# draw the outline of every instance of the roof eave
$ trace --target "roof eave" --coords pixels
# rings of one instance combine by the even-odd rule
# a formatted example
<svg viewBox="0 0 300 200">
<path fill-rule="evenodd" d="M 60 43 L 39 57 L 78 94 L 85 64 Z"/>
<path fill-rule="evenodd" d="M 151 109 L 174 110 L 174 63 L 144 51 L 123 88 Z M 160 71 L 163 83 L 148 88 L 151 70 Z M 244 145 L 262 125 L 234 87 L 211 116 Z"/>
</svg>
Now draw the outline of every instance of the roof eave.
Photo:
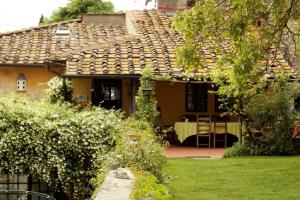
<svg viewBox="0 0 300 200">
<path fill-rule="evenodd" d="M 139 74 L 63 74 L 60 76 L 67 78 L 107 78 L 111 79 L 128 78 L 136 79 L 140 78 L 141 75 Z"/>
</svg>

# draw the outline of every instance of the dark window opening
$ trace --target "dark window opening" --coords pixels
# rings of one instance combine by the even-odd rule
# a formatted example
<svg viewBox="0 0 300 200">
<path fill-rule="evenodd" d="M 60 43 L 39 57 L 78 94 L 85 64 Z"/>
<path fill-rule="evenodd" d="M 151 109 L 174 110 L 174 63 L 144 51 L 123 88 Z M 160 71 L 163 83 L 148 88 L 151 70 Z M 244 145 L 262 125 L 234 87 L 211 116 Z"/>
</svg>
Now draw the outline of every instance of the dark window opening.
<svg viewBox="0 0 300 200">
<path fill-rule="evenodd" d="M 54 192 L 52 188 L 50 188 L 47 184 L 43 183 L 36 179 L 32 178 L 32 176 L 24 175 L 16 175 L 18 174 L 12 175 L 7 174 L 4 174 L 0 175 L 0 191 L 10 190 L 17 191 L 32 191 L 46 194 L 50 196 L 54 196 Z M 0 192 L 0 199 L 3 200 L 17 199 L 26 200 L 42 200 L 46 199 L 44 197 L 34 196 L 23 194 L 1 194 Z"/>
<path fill-rule="evenodd" d="M 93 88 L 92 101 L 93 105 L 100 106 L 107 109 L 113 109 L 111 108 L 117 109 L 121 109 L 122 107 L 122 80 L 118 79 L 114 80 L 98 79 L 94 79 L 93 82 Z"/>
<path fill-rule="evenodd" d="M 206 84 L 187 84 L 186 89 L 186 111 L 189 112 L 207 112 L 208 102 L 208 85 Z"/>
</svg>

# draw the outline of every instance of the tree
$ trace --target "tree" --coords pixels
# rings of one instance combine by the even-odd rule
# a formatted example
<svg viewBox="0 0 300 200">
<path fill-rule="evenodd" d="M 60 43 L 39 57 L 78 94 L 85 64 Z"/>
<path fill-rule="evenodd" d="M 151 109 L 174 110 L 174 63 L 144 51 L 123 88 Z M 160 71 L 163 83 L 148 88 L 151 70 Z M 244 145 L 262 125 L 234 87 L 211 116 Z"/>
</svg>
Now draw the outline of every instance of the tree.
<svg viewBox="0 0 300 200">
<path fill-rule="evenodd" d="M 40 24 L 44 24 L 44 18 L 45 18 L 43 14 L 40 16 L 39 23 Z"/>
<path fill-rule="evenodd" d="M 67 20 L 79 18 L 81 13 L 110 13 L 114 12 L 114 5 L 110 2 L 103 1 L 101 0 L 69 0 L 69 2 L 65 7 L 61 7 L 54 11 L 50 17 L 44 19 L 44 23 L 48 24 L 51 23 Z"/>
<path fill-rule="evenodd" d="M 216 65 L 210 75 L 214 82 L 219 85 L 218 94 L 223 97 L 236 99 L 233 105 L 231 111 L 242 117 L 245 116 L 245 106 L 251 98 L 263 91 L 267 83 L 270 66 L 274 65 L 277 53 L 283 54 L 288 61 L 292 61 L 297 50 L 297 46 L 299 38 L 299 26 L 296 24 L 300 14 L 300 0 L 248 0 L 244 1 L 236 0 L 203 0 L 198 2 L 190 9 L 178 14 L 175 18 L 175 28 L 184 35 L 185 45 L 177 49 L 178 64 L 183 66 L 188 69 L 195 67 L 205 67 L 205 61 L 203 50 L 206 48 L 217 55 Z"/>
</svg>

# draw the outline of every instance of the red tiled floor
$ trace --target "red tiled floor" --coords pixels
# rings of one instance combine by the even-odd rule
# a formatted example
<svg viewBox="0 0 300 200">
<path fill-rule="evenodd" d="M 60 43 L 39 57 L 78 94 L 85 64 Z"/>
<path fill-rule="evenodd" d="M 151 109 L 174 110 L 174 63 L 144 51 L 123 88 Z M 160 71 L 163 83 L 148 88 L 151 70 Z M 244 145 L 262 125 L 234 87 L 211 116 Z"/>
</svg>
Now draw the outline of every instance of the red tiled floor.
<svg viewBox="0 0 300 200">
<path fill-rule="evenodd" d="M 184 157 L 192 157 L 215 158 L 219 158 L 223 157 L 224 154 L 226 149 L 224 148 L 201 148 L 189 147 L 175 146 L 171 146 L 167 148 L 165 153 L 167 158 Z"/>
</svg>

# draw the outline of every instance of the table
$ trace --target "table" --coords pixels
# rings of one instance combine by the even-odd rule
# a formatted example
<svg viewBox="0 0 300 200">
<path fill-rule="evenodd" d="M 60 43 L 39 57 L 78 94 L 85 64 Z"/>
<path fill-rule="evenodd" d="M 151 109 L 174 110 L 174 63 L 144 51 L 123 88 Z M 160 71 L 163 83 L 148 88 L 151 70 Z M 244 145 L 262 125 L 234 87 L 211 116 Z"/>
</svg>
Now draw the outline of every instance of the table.
<svg viewBox="0 0 300 200">
<path fill-rule="evenodd" d="M 196 135 L 197 131 L 197 122 L 175 122 L 174 129 L 176 133 L 178 136 L 178 138 L 181 143 L 188 137 L 194 135 Z M 240 134 L 240 123 L 238 122 L 227 122 L 227 132 L 236 136 L 239 138 Z M 211 126 L 211 132 L 216 134 L 220 133 L 218 134 L 224 133 L 224 130 L 222 130 L 218 129 L 214 130 L 214 124 L 212 121 Z M 208 132 L 200 132 L 200 134 L 205 134 Z M 205 124 L 205 122 L 201 123 L 199 124 Z M 218 121 L 216 124 L 218 125 Z"/>
</svg>

